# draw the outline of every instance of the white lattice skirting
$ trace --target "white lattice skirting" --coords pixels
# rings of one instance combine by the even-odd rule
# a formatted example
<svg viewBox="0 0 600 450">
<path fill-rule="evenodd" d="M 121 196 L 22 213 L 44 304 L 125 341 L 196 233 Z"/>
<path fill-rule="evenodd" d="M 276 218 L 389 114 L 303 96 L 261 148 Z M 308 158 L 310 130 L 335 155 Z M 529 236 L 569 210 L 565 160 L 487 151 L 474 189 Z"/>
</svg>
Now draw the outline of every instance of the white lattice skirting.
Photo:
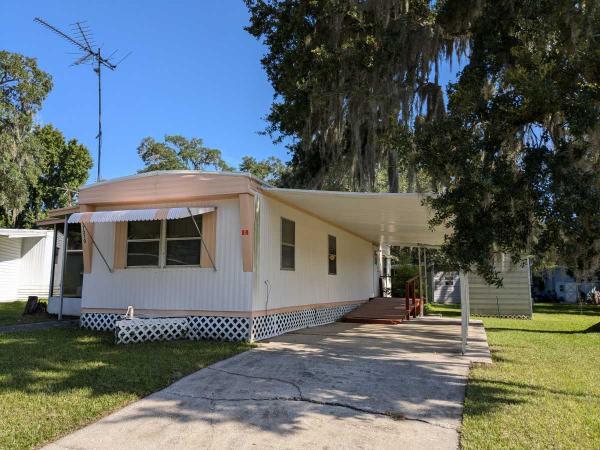
<svg viewBox="0 0 600 450">
<path fill-rule="evenodd" d="M 270 338 L 295 330 L 327 324 L 335 321 L 358 306 L 358 304 L 346 305 L 318 308 L 301 309 L 294 311 L 250 318 L 242 317 L 207 316 L 191 316 L 176 318 L 168 317 L 124 319 L 123 315 L 111 313 L 82 313 L 79 324 L 83 328 L 102 331 L 114 331 L 116 344 L 124 344 L 151 341 L 183 339 L 199 340 L 206 339 L 233 341 L 241 341 L 245 340 L 256 341 Z"/>
<path fill-rule="evenodd" d="M 358 304 L 345 305 L 319 308 L 305 309 L 283 313 L 278 313 L 264 316 L 256 317 L 252 321 L 251 340 L 256 341 L 266 339 L 283 334 L 290 331 L 327 324 L 336 321 L 349 312 L 356 308 Z"/>
<path fill-rule="evenodd" d="M 185 338 L 188 333 L 188 318 L 136 318 L 134 319 L 127 319 L 116 321 L 115 338 L 116 343 L 121 344 L 137 343 L 141 342 L 152 341 L 173 340 Z"/>
<path fill-rule="evenodd" d="M 99 331 L 114 331 L 117 320 L 123 317 L 121 314 L 111 313 L 82 313 L 80 317 L 80 326 L 81 328 Z"/>
</svg>

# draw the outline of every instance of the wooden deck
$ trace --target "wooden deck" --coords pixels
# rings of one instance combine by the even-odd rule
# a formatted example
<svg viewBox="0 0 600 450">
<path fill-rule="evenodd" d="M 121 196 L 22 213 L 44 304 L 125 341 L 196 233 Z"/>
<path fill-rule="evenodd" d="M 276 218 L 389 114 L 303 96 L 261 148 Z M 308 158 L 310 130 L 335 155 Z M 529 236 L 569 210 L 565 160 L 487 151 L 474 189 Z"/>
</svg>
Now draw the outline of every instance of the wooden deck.
<svg viewBox="0 0 600 450">
<path fill-rule="evenodd" d="M 420 312 L 421 298 L 410 299 L 408 306 L 405 298 L 374 298 L 363 304 L 344 316 L 341 321 L 356 323 L 391 324 L 399 324 L 404 321 L 418 316 Z"/>
</svg>

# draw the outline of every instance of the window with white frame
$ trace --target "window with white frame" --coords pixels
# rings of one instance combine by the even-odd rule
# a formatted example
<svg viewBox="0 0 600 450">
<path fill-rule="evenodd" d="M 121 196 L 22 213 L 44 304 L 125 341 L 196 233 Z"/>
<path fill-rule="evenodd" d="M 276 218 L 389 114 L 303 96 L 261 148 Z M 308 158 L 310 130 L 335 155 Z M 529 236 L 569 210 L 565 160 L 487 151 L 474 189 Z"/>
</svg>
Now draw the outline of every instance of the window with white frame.
<svg viewBox="0 0 600 450">
<path fill-rule="evenodd" d="M 328 235 L 328 275 L 337 275 L 337 241 L 335 236 Z"/>
<path fill-rule="evenodd" d="M 127 267 L 156 267 L 179 266 L 200 266 L 201 238 L 191 217 L 181 219 L 157 221 L 134 221 L 128 222 L 127 241 Z M 197 215 L 193 218 L 201 231 L 202 225 L 202 215 Z"/>
<path fill-rule="evenodd" d="M 193 220 L 189 217 L 180 219 L 166 221 L 166 254 L 165 265 L 170 266 L 182 265 L 187 266 L 200 265 L 201 240 Z M 200 229 L 202 216 L 194 216 L 196 223 Z"/>
<path fill-rule="evenodd" d="M 281 270 L 295 270 L 295 222 L 281 217 Z"/>
</svg>

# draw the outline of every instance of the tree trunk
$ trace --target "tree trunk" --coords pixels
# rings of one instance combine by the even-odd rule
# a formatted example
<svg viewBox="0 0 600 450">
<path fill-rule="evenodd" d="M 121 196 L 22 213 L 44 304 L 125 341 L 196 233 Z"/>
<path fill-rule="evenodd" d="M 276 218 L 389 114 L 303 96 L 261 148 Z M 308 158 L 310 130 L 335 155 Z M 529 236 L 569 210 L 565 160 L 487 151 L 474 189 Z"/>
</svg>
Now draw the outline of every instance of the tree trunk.
<svg viewBox="0 0 600 450">
<path fill-rule="evenodd" d="M 407 192 L 415 192 L 415 178 L 416 180 L 415 168 L 411 161 L 409 162 L 407 166 Z"/>
<path fill-rule="evenodd" d="M 399 185 L 398 162 L 398 150 L 391 148 L 388 151 L 388 189 L 390 193 L 395 193 L 399 192 Z"/>
</svg>

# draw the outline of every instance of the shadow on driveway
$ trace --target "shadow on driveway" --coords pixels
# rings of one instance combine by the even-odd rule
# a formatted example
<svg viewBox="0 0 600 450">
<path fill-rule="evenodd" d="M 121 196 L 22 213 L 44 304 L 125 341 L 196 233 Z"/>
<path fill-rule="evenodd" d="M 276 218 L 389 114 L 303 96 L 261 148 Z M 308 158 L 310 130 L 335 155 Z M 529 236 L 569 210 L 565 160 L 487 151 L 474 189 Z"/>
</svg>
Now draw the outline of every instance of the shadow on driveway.
<svg viewBox="0 0 600 450">
<path fill-rule="evenodd" d="M 370 325 L 337 323 L 290 333 L 262 344 L 257 348 L 199 371 L 142 400 L 52 444 L 49 448 L 251 448 L 351 447 L 368 448 L 457 448 L 467 378 L 471 362 L 491 362 L 485 332 L 480 322 L 475 322 L 471 328 L 472 344 L 468 355 L 460 355 L 460 320 L 427 318 L 396 325 Z"/>
</svg>

